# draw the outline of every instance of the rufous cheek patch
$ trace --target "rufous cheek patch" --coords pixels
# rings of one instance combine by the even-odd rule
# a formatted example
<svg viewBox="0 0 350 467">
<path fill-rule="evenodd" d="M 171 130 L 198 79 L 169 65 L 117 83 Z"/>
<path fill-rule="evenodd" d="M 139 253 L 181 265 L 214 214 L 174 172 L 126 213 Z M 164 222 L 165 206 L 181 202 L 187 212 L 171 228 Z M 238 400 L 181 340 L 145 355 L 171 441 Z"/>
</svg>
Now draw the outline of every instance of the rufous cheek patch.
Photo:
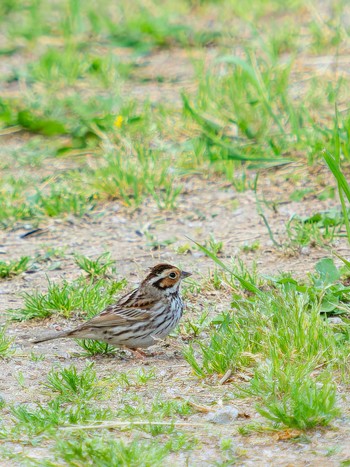
<svg viewBox="0 0 350 467">
<path fill-rule="evenodd" d="M 168 277 L 165 277 L 161 282 L 161 287 L 163 288 L 167 288 L 171 287 L 178 282 L 178 278 L 174 279 L 172 279 Z"/>
</svg>

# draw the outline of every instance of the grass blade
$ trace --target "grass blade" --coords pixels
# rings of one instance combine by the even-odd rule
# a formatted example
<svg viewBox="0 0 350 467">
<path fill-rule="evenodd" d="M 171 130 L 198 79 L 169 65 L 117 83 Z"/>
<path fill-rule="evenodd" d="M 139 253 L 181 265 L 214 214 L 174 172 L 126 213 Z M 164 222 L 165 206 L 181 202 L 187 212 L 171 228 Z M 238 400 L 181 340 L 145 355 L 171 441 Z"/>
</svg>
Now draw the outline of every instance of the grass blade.
<svg viewBox="0 0 350 467">
<path fill-rule="evenodd" d="M 202 251 L 218 265 L 224 270 L 237 279 L 243 287 L 245 289 L 249 291 L 258 295 L 262 294 L 261 293 L 260 289 L 250 282 L 246 280 L 240 276 L 232 272 L 232 270 L 224 263 L 213 253 L 205 247 L 192 239 L 189 237 L 187 237 L 189 240 L 196 244 L 201 251 Z"/>
</svg>

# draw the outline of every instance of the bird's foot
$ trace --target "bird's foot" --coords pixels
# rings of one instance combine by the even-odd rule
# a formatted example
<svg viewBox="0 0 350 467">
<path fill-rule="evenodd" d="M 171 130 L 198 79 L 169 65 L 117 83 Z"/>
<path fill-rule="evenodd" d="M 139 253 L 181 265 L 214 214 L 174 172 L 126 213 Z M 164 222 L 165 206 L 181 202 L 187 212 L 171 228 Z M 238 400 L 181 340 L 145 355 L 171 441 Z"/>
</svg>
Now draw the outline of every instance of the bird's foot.
<svg viewBox="0 0 350 467">
<path fill-rule="evenodd" d="M 153 353 L 149 353 L 145 352 L 140 349 L 136 348 L 134 349 L 130 348 L 127 350 L 130 350 L 136 358 L 144 360 L 144 359 L 148 357 L 152 357 L 154 355 Z"/>
</svg>

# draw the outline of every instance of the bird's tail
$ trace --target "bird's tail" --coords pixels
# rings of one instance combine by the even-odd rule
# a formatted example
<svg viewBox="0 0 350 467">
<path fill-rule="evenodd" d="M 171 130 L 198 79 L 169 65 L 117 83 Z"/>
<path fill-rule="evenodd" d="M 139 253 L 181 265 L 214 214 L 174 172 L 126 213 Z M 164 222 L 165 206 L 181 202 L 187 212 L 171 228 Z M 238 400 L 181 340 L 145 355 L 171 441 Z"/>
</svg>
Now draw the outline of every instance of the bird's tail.
<svg viewBox="0 0 350 467">
<path fill-rule="evenodd" d="M 38 338 L 34 340 L 31 341 L 32 344 L 36 344 L 52 340 L 67 337 L 69 337 L 71 333 L 71 331 L 63 331 L 63 332 L 52 334 L 44 337 Z"/>
</svg>

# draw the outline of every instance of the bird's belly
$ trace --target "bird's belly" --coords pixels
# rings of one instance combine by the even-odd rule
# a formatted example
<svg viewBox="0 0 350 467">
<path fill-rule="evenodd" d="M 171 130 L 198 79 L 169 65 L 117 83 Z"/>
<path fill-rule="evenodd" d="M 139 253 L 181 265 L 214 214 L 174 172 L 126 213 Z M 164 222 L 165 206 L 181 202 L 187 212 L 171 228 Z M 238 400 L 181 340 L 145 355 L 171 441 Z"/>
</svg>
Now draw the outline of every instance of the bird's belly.
<svg viewBox="0 0 350 467">
<path fill-rule="evenodd" d="M 125 328 L 122 332 L 120 328 L 113 329 L 106 335 L 102 337 L 104 341 L 116 346 L 123 347 L 123 346 L 131 348 L 146 348 L 158 344 L 176 327 L 180 320 L 182 313 L 182 308 L 178 307 L 176 312 L 164 317 L 155 318 L 152 323 L 141 323 L 137 328 L 129 329 Z"/>
</svg>

